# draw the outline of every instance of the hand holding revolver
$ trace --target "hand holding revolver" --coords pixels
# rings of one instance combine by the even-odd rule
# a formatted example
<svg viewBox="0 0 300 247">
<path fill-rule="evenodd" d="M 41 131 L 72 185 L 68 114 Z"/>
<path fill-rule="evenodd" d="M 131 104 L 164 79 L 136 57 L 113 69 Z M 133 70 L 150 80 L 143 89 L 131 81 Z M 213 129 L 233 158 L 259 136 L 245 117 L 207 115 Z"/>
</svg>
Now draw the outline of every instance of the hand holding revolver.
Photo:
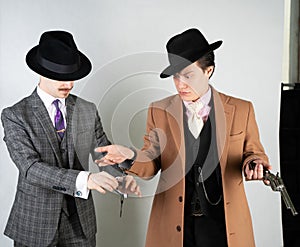
<svg viewBox="0 0 300 247">
<path fill-rule="evenodd" d="M 281 193 L 281 196 L 285 204 L 286 208 L 291 210 L 291 211 L 294 217 L 298 214 L 292 202 L 288 193 L 281 177 L 280 177 L 278 171 L 276 175 L 270 172 L 271 168 L 272 167 L 268 164 L 264 164 L 261 160 L 250 161 L 246 166 L 245 171 L 247 180 L 254 180 L 259 179 L 264 180 L 265 185 L 270 185 L 273 191 L 277 191 Z"/>
</svg>

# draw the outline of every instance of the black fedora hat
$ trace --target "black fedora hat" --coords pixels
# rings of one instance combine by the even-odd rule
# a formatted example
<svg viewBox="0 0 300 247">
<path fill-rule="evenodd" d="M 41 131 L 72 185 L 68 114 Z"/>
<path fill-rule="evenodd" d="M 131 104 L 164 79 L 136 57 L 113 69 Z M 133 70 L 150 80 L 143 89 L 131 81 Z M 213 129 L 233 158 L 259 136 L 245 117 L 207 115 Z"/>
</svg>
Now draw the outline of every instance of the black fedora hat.
<svg viewBox="0 0 300 247">
<path fill-rule="evenodd" d="M 168 57 L 170 65 L 165 69 L 163 71 L 160 75 L 161 78 L 166 78 L 180 71 L 189 65 L 195 62 L 208 52 L 216 49 L 220 47 L 223 41 L 217 41 L 211 44 L 210 45 L 203 35 L 198 29 L 192 28 L 174 36 L 168 41 L 166 46 L 168 54 Z"/>
<path fill-rule="evenodd" d="M 47 31 L 42 34 L 38 45 L 34 47 L 27 53 L 26 58 L 26 62 L 29 67 L 34 71 L 40 75 L 46 77 L 50 79 L 62 81 L 71 81 L 80 79 L 88 75 L 91 70 L 92 66 L 90 60 L 82 53 L 78 50 L 71 33 L 64 31 Z"/>
</svg>

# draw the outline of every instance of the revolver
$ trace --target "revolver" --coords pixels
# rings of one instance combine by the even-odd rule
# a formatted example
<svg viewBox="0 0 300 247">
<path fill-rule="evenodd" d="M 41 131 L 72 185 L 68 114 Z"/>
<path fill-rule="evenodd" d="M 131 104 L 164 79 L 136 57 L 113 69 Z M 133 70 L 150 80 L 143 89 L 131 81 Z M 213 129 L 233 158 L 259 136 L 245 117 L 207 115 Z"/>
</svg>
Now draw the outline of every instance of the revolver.
<svg viewBox="0 0 300 247">
<path fill-rule="evenodd" d="M 288 193 L 281 177 L 280 177 L 278 171 L 276 175 L 275 175 L 268 170 L 264 167 L 263 169 L 264 178 L 262 179 L 267 180 L 268 180 L 273 191 L 277 191 L 281 193 L 281 196 L 284 202 L 287 209 L 291 210 L 293 216 L 296 216 L 298 213 L 295 208 L 292 202 Z M 252 160 L 249 164 L 249 168 L 252 170 L 255 168 L 256 164 Z"/>
</svg>

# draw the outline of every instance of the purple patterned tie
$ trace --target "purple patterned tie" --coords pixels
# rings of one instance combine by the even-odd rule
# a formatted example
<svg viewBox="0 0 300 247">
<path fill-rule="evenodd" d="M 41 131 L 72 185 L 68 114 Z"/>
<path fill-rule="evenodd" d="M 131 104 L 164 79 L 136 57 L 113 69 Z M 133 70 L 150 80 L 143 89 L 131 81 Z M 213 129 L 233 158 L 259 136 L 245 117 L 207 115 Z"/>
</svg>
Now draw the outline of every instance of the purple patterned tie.
<svg viewBox="0 0 300 247">
<path fill-rule="evenodd" d="M 55 124 L 55 127 L 56 131 L 59 135 L 62 139 L 63 138 L 65 129 L 64 120 L 62 113 L 59 107 L 59 99 L 57 99 L 53 101 L 53 103 L 56 109 L 55 122 L 54 120 Z"/>
</svg>

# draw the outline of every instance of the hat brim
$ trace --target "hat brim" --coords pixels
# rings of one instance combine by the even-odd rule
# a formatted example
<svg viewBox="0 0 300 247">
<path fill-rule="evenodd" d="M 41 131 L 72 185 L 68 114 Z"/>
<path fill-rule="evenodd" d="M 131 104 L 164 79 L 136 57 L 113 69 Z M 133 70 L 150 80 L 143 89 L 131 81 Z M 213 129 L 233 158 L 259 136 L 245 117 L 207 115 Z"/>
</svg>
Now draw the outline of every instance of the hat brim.
<svg viewBox="0 0 300 247">
<path fill-rule="evenodd" d="M 80 66 L 77 70 L 71 73 L 59 73 L 52 71 L 49 70 L 45 68 L 38 63 L 36 54 L 37 54 L 38 49 L 38 45 L 34 47 L 27 53 L 26 58 L 26 62 L 30 69 L 32 69 L 32 70 L 40 75 L 53 80 L 66 81 L 72 81 L 81 79 L 90 73 L 92 66 L 90 61 L 84 54 L 79 51 L 78 52 L 81 61 Z"/>
<path fill-rule="evenodd" d="M 169 54 L 169 56 L 173 56 L 173 63 L 171 64 L 161 72 L 160 77 L 161 78 L 166 78 L 179 72 L 186 67 L 195 62 L 207 53 L 216 49 L 220 47 L 222 43 L 222 41 L 218 41 L 209 45 L 206 49 L 202 50 L 188 50 L 180 54 Z"/>
</svg>

